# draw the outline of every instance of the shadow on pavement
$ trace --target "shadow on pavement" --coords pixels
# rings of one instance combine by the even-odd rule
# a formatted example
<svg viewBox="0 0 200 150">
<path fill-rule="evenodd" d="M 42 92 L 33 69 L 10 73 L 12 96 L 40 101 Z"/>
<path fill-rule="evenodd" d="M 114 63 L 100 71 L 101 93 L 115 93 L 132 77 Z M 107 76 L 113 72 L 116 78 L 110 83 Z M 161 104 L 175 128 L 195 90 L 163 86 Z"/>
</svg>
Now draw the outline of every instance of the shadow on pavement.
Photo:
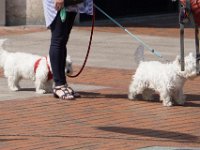
<svg viewBox="0 0 200 150">
<path fill-rule="evenodd" d="M 80 94 L 82 98 L 92 98 L 90 99 L 96 98 L 94 99 L 98 98 L 102 98 L 119 99 L 124 99 L 128 100 L 128 95 L 126 94 L 105 94 L 94 92 L 79 92 L 79 94 Z M 196 101 L 200 101 L 200 95 L 196 95 L 186 94 L 186 104 L 185 102 L 184 106 L 180 105 L 180 108 L 181 107 L 200 107 L 200 104 L 195 103 Z M 144 100 L 142 97 L 142 95 L 138 95 L 135 100 L 144 101 L 146 101 L 150 103 L 161 103 L 159 99 L 159 95 L 155 94 L 154 96 L 154 100 L 150 101 Z M 175 104 L 175 106 L 179 106 L 179 105 Z"/>
<path fill-rule="evenodd" d="M 3 142 L 18 141 L 23 140 L 29 140 L 24 138 L 22 139 L 16 139 L 18 138 L 14 139 L 5 139 L 7 138 L 1 139 L 0 137 L 0 143 Z"/>
<path fill-rule="evenodd" d="M 146 129 L 130 128 L 120 127 L 110 126 L 108 127 L 97 127 L 97 129 L 105 131 L 118 133 L 132 135 L 136 135 L 148 137 L 160 138 L 165 139 L 169 139 L 181 142 L 197 143 L 200 142 L 200 139 L 198 137 L 188 134 L 178 132 L 168 131 L 160 130 Z"/>
<path fill-rule="evenodd" d="M 35 91 L 35 88 L 22 88 L 18 91 Z"/>
<path fill-rule="evenodd" d="M 200 101 L 200 95 L 190 94 L 186 94 L 186 99 L 189 101 Z"/>
<path fill-rule="evenodd" d="M 80 94 L 82 98 L 112 98 L 121 99 L 125 99 L 123 98 L 127 99 L 127 94 L 106 94 L 91 92 L 79 92 L 79 94 Z"/>
</svg>

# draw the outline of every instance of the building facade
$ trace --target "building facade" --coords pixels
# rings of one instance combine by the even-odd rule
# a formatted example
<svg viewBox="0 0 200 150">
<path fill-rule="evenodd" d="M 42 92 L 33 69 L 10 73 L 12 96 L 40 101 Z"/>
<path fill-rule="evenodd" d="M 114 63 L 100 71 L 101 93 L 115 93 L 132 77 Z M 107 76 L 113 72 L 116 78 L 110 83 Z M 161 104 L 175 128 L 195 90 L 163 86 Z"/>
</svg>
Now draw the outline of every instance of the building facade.
<svg viewBox="0 0 200 150">
<path fill-rule="evenodd" d="M 167 13 L 177 11 L 177 2 L 172 2 L 172 0 L 152 0 L 148 1 L 130 0 L 94 0 L 95 4 L 102 8 L 109 14 L 113 16 L 114 17 L 135 16 L 142 15 L 149 15 L 157 13 L 157 14 L 162 13 Z M 42 0 L 0 0 L 0 7 L 5 7 L 5 14 L 6 25 L 40 25 L 44 24 L 44 16 L 43 11 Z M 101 13 L 97 12 L 97 19 L 100 19 L 104 17 Z M 1 12 L 4 8 L 0 8 Z M 1 19 L 3 16 L 0 15 Z M 84 18 L 80 20 L 84 20 Z"/>
<path fill-rule="evenodd" d="M 43 11 L 42 0 L 6 0 L 6 25 L 33 25 L 31 24 L 37 25 L 44 24 L 44 16 Z"/>
<path fill-rule="evenodd" d="M 0 26 L 4 26 L 6 22 L 5 13 L 5 0 L 0 0 Z"/>
</svg>

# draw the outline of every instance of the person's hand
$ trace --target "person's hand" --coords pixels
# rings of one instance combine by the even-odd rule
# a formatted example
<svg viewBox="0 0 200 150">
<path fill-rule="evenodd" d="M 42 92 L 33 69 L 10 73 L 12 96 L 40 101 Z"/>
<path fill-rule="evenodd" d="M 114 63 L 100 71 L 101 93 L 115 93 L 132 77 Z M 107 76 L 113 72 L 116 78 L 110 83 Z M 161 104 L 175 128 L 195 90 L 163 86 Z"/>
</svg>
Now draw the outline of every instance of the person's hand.
<svg viewBox="0 0 200 150">
<path fill-rule="evenodd" d="M 64 0 L 54 0 L 55 2 L 55 9 L 58 11 L 64 7 Z"/>
</svg>

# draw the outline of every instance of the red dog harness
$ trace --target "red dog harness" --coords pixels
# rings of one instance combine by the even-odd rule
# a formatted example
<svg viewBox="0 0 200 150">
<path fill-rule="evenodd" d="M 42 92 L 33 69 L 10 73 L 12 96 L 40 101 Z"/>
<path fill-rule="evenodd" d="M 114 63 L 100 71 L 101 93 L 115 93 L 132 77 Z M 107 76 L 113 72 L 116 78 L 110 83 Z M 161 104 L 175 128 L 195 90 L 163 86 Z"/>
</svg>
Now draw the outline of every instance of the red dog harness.
<svg viewBox="0 0 200 150">
<path fill-rule="evenodd" d="M 45 57 L 46 59 L 48 71 L 48 80 L 49 80 L 53 79 L 53 75 L 50 69 L 50 67 L 47 60 L 47 57 Z M 34 65 L 34 73 L 36 73 L 37 69 L 42 58 L 41 58 L 37 60 Z"/>
</svg>

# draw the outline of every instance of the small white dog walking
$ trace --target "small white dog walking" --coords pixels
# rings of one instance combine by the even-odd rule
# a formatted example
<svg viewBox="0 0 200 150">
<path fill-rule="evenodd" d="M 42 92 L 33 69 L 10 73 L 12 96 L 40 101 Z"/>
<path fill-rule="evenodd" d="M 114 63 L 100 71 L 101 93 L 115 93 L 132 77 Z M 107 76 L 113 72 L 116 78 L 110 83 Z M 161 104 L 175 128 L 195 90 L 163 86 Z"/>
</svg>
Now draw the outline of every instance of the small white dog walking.
<svg viewBox="0 0 200 150">
<path fill-rule="evenodd" d="M 0 39 L 0 65 L 4 70 L 4 74 L 8 81 L 8 85 L 11 91 L 16 91 L 20 90 L 20 86 L 19 83 L 21 79 L 29 79 L 34 81 L 35 83 L 36 93 L 43 94 L 50 92 L 52 92 L 53 81 L 52 78 L 52 71 L 51 69 L 49 56 L 45 57 L 40 56 L 27 53 L 17 52 L 13 53 L 5 51 L 2 46 L 6 39 Z M 66 74 L 72 74 L 73 70 L 72 69 L 72 62 L 69 55 L 68 57 L 67 55 L 66 62 Z"/>
<path fill-rule="evenodd" d="M 158 93 L 160 97 L 160 99 L 163 103 L 163 106 L 172 106 L 174 101 L 178 104 L 183 105 L 185 101 L 185 97 L 183 93 L 183 88 L 184 84 L 187 79 L 193 78 L 197 75 L 196 68 L 196 59 L 191 52 L 189 55 L 185 57 L 185 71 L 181 71 L 180 68 L 180 57 L 177 56 L 175 60 L 173 62 L 167 63 L 163 63 L 156 61 L 140 61 L 138 68 L 136 70 L 135 75 L 133 75 L 131 83 L 129 87 L 129 92 L 128 97 L 130 100 L 134 100 L 135 96 L 139 94 L 143 94 L 142 95 L 145 100 L 152 100 L 154 92 Z M 137 57 L 143 58 L 143 56 L 141 56 L 141 52 L 140 51 L 140 56 Z"/>
</svg>

